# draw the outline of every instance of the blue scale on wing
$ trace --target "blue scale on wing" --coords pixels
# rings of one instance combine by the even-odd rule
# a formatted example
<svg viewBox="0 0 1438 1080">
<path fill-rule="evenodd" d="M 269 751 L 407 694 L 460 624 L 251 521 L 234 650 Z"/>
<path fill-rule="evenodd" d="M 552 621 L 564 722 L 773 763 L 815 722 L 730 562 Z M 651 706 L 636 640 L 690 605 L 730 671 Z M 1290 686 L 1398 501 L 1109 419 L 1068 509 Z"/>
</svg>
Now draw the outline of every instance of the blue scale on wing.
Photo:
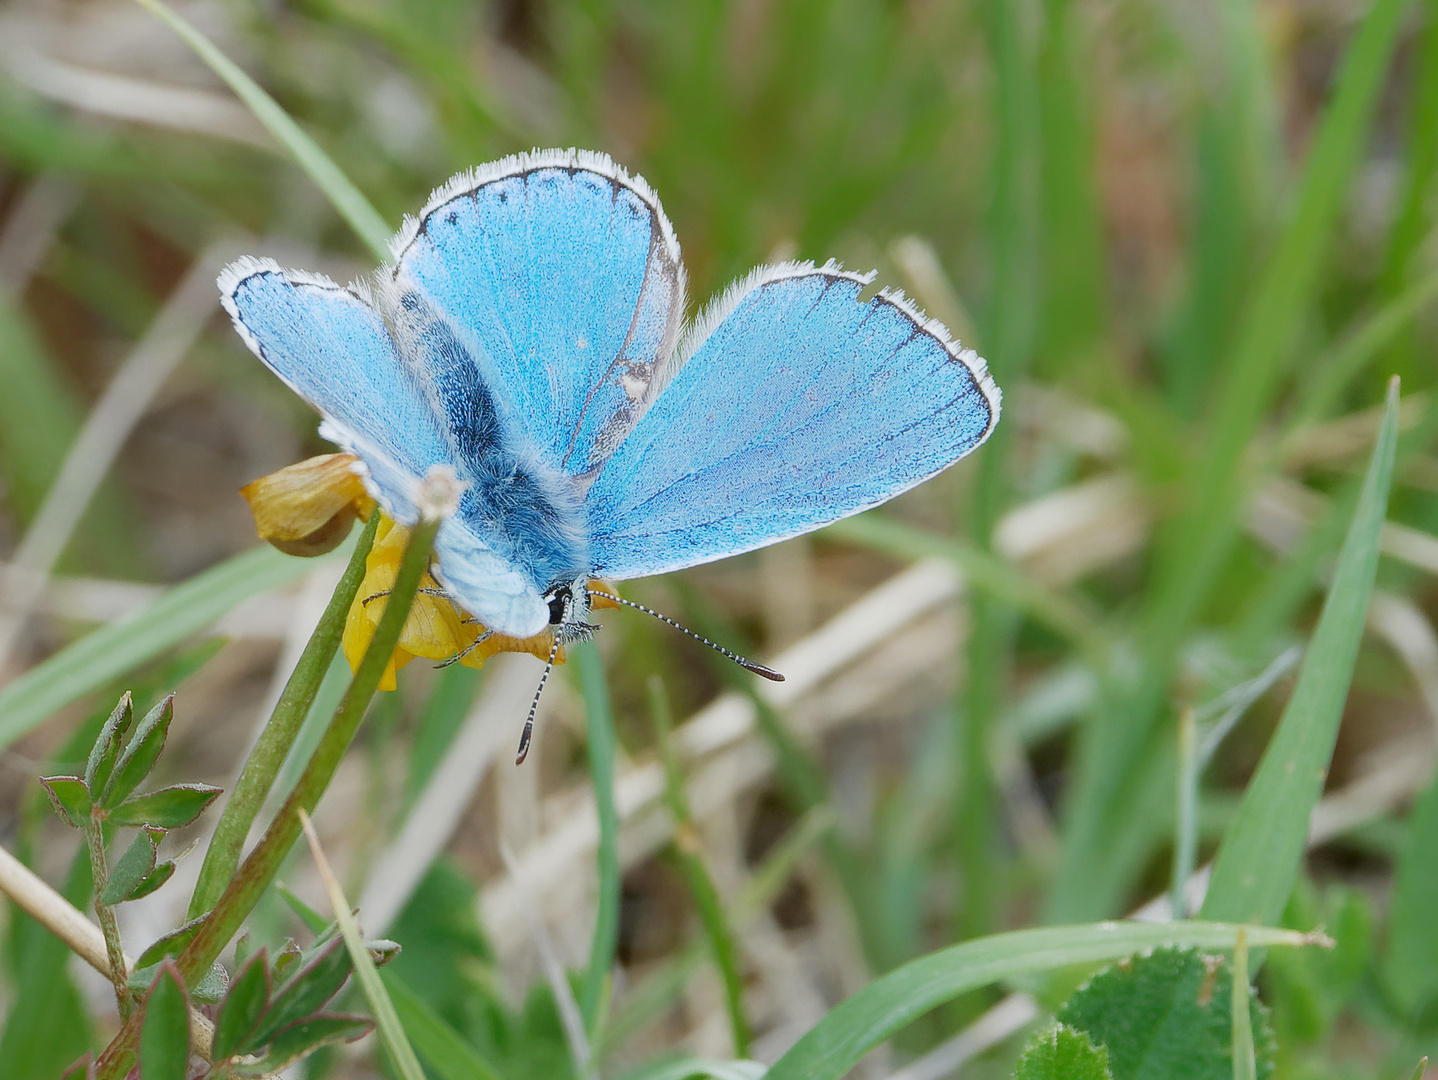
<svg viewBox="0 0 1438 1080">
<path fill-rule="evenodd" d="M 677 251 L 663 241 L 660 212 L 623 181 L 583 168 L 544 167 L 495 179 L 456 195 L 427 212 L 411 242 L 398 255 L 396 276 L 414 282 L 466 332 L 481 377 L 505 410 L 505 420 L 531 444 L 546 465 L 570 475 L 585 476 L 602 464 L 648 404 L 650 384 L 671 350 L 677 331 L 682 277 Z"/>
<path fill-rule="evenodd" d="M 859 283 L 820 269 L 764 281 L 743 297 L 696 351 L 595 480 L 587 499 L 594 573 L 620 579 L 662 572 L 747 551 L 869 508 L 933 475 L 982 441 L 991 426 L 993 406 L 969 369 L 899 307 L 881 298 L 858 304 Z"/>
</svg>

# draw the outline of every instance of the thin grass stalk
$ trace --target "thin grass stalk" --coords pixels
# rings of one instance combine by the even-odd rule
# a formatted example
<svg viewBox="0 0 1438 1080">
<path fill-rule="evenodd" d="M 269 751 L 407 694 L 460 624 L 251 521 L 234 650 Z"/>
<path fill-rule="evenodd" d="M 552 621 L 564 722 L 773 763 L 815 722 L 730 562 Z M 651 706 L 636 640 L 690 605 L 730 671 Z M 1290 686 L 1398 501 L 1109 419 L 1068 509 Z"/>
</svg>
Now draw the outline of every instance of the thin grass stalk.
<svg viewBox="0 0 1438 1080">
<path fill-rule="evenodd" d="M 441 520 L 422 521 L 414 527 L 393 586 L 373 638 L 322 739 L 288 799 L 277 814 L 262 839 L 241 866 L 196 935 L 175 960 L 188 986 L 209 970 L 273 880 L 301 831 L 299 809 L 312 812 L 331 780 L 362 719 L 400 637 L 418 586 L 427 568 L 433 541 Z M 97 1061 L 97 1080 L 122 1080 L 134 1063 L 138 1025 L 128 1021 Z"/>
<path fill-rule="evenodd" d="M 425 1080 L 425 1074 L 405 1033 L 372 958 L 364 942 L 359 925 L 324 854 L 308 813 L 301 807 L 297 816 L 332 906 L 333 914 L 352 962 L 354 977 L 370 1007 L 383 1046 L 401 1080 Z"/>
<path fill-rule="evenodd" d="M 192 25 L 159 0 L 136 0 L 139 4 L 161 19 L 227 84 L 319 187 L 345 220 L 381 262 L 388 260 L 391 230 L 369 202 L 335 163 L 284 111 L 261 87 Z"/>
<path fill-rule="evenodd" d="M 215 827 L 188 910 L 187 919 L 193 919 L 212 909 L 235 873 L 246 838 L 308 713 L 339 645 L 349 609 L 361 585 L 381 514 L 375 509 L 360 536 L 349 563 L 245 765 Z"/>
<path fill-rule="evenodd" d="M 656 742 L 665 774 L 665 801 L 673 822 L 673 847 L 701 920 L 723 986 L 735 1057 L 742 1059 L 750 1057 L 751 1032 L 743 1008 L 743 981 L 734 937 L 724 910 L 723 902 L 703 860 L 700 839 L 685 792 L 683 772 L 672 742 L 672 716 L 662 683 L 656 675 L 649 682 L 650 711 L 656 734 Z"/>
<path fill-rule="evenodd" d="M 1245 929 L 1240 928 L 1237 935 L 1233 960 L 1231 1005 L 1232 1027 L 1232 1055 L 1234 1080 L 1256 1080 L 1257 1071 L 1256 1054 L 1251 1020 L 1247 936 Z"/>
<path fill-rule="evenodd" d="M 1219 850 L 1201 915 L 1205 918 L 1265 924 L 1278 919 L 1290 895 L 1305 848 L 1310 815 L 1321 794 L 1353 672 L 1378 563 L 1380 530 L 1385 517 L 1397 443 L 1398 385 L 1396 378 L 1390 385 L 1384 420 L 1320 617 L 1289 702 Z"/>
<path fill-rule="evenodd" d="M 1194 709 L 1185 706 L 1179 715 L 1178 760 L 1176 795 L 1174 853 L 1170 893 L 1173 918 L 1181 920 L 1189 917 L 1185 886 L 1194 872 L 1197 842 L 1197 812 L 1199 767 Z"/>
<path fill-rule="evenodd" d="M 614 799 L 615 736 L 602 659 L 594 645 L 584 643 L 576 646 L 573 652 L 586 705 L 588 750 L 599 828 L 597 851 L 598 892 L 595 929 L 592 940 L 589 963 L 579 995 L 579 1005 L 592 1046 L 597 1047 L 602 1008 L 617 946 L 621 881 L 618 847 L 619 822 Z"/>
</svg>

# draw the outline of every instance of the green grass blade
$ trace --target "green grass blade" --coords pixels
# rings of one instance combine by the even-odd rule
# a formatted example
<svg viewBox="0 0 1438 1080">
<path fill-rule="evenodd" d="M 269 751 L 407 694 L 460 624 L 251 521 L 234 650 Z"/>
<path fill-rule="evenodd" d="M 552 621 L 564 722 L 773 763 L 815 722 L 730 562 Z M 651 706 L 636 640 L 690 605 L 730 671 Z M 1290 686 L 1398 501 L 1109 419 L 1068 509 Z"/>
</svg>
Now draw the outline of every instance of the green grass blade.
<svg viewBox="0 0 1438 1080">
<path fill-rule="evenodd" d="M 289 583 L 314 569 L 314 562 L 285 555 L 265 544 L 235 556 L 174 587 L 134 618 L 97 629 L 0 688 L 0 747 L 7 746 L 68 704 L 198 634 L 244 600 L 266 590 Z"/>
<path fill-rule="evenodd" d="M 673 1062 L 667 1062 L 643 1068 L 625 1075 L 622 1080 L 762 1080 L 766 1075 L 765 1067 L 761 1063 L 750 1061 L 716 1061 L 696 1058 Z"/>
<path fill-rule="evenodd" d="M 1174 919 L 1188 918 L 1188 907 L 1185 895 L 1185 887 L 1195 868 L 1197 844 L 1197 814 L 1199 770 L 1194 712 L 1191 707 L 1182 710 L 1179 720 L 1178 757 L 1178 774 L 1176 788 L 1175 840 L 1170 890 L 1171 905 Z"/>
<path fill-rule="evenodd" d="M 365 943 L 355 916 L 323 853 L 308 814 L 300 808 L 299 817 L 307 840 L 330 899 L 334 915 L 352 962 L 354 977 L 369 1005 L 381 1041 L 400 1080 L 426 1080 L 425 1074 L 411 1046 L 388 993 Z"/>
<path fill-rule="evenodd" d="M 343 218 L 383 263 L 390 258 L 388 245 L 392 230 L 364 196 L 332 160 L 284 111 L 262 88 L 193 26 L 159 0 L 136 0 L 139 4 L 164 21 L 234 92 L 294 158 L 326 196 Z"/>
<path fill-rule="evenodd" d="M 1304 382 L 1292 419 L 1286 426 L 1286 440 L 1306 426 L 1324 419 L 1338 402 L 1347 386 L 1363 369 L 1366 364 L 1393 342 L 1427 305 L 1438 299 L 1438 271 L 1418 280 L 1354 328 L 1327 356 L 1316 361 L 1313 372 Z"/>
<path fill-rule="evenodd" d="M 1409 818 L 1407 836 L 1396 867 L 1393 897 L 1390 908 L 1386 950 L 1382 958 L 1381 971 L 1388 994 L 1401 1012 L 1413 1017 L 1438 996 L 1438 934 L 1433 933 L 1433 917 L 1438 908 L 1438 777 L 1417 800 Z"/>
<path fill-rule="evenodd" d="M 1277 920 L 1289 898 L 1304 850 L 1310 814 L 1321 793 L 1353 671 L 1379 557 L 1379 533 L 1385 517 L 1397 439 L 1398 385 L 1390 384 L 1386 411 L 1355 513 L 1338 560 L 1329 592 L 1291 697 L 1277 729 L 1244 796 L 1240 810 L 1219 851 L 1202 913 L 1203 918 L 1265 924 Z"/>
<path fill-rule="evenodd" d="M 672 723 L 668 700 L 661 681 L 655 675 L 650 682 L 650 701 L 658 748 L 665 773 L 665 799 L 673 824 L 673 846 L 709 942 L 711 951 L 723 984 L 735 1055 L 740 1058 L 749 1058 L 751 1034 L 743 1008 L 743 981 L 738 962 L 738 952 L 721 897 L 704 862 L 698 831 L 689 808 L 682 769 L 672 744 Z"/>
<path fill-rule="evenodd" d="M 838 1080 L 868 1051 L 928 1011 L 964 993 L 1014 976 L 1078 964 L 1107 962 L 1163 945 L 1212 949 L 1232 949 L 1238 929 L 1236 925 L 1205 922 L 1168 923 L 1110 922 L 1085 925 L 1031 929 L 993 935 L 947 948 L 911 962 L 879 978 L 834 1008 L 772 1067 L 765 1080 Z M 1293 931 L 1259 928 L 1248 930 L 1250 944 L 1266 946 L 1315 944 L 1315 939 Z"/>
<path fill-rule="evenodd" d="M 602 659 L 593 644 L 578 644 L 572 649 L 587 710 L 588 750 L 599 824 L 598 861 L 598 896 L 595 931 L 592 939 L 589 963 L 579 995 L 579 1005 L 593 1045 L 598 1043 L 596 1028 L 601 1014 L 605 990 L 613 964 L 617 945 L 621 878 L 618 850 L 618 821 L 613 789 L 616 742 Z"/>
<path fill-rule="evenodd" d="M 388 969 L 381 976 L 381 980 L 394 1006 L 397 1016 L 419 1055 L 442 1080 L 503 1080 L 502 1074 L 483 1057 L 399 978 L 390 976 Z"/>
</svg>

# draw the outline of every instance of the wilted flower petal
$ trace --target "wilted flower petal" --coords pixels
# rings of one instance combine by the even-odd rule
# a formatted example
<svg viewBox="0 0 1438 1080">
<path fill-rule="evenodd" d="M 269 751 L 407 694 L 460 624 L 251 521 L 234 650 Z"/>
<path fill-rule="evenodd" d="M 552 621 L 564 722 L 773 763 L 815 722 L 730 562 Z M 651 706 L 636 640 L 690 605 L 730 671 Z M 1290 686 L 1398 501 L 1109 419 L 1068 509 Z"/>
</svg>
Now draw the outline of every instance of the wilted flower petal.
<svg viewBox="0 0 1438 1080">
<path fill-rule="evenodd" d="M 314 457 L 256 480 L 240 489 L 255 517 L 258 535 L 285 553 L 298 556 L 318 556 L 335 548 L 348 534 L 356 519 L 367 520 L 375 505 L 357 472 L 358 460 L 353 454 L 339 453 Z"/>
</svg>

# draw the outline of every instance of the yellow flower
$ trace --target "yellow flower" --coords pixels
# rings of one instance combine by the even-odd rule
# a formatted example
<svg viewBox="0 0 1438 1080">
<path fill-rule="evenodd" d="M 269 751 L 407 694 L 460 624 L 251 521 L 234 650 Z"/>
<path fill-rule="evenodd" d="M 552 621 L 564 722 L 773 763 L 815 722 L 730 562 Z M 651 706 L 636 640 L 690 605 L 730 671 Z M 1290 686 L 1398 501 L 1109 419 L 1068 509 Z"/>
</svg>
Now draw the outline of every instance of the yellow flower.
<svg viewBox="0 0 1438 1080">
<path fill-rule="evenodd" d="M 283 551 L 297 555 L 318 555 L 333 549 L 347 534 L 356 518 L 367 520 L 375 505 L 359 479 L 357 458 L 349 454 L 333 454 L 304 461 L 254 482 L 242 489 L 255 517 L 259 535 Z M 440 662 L 464 654 L 459 662 L 476 669 L 497 652 L 525 652 L 547 661 L 553 644 L 553 626 L 531 638 L 519 639 L 496 633 L 475 646 L 485 629 L 446 595 L 429 572 L 423 576 L 400 639 L 380 682 L 380 690 L 395 690 L 397 670 L 417 656 Z M 356 669 L 374 634 L 395 581 L 410 532 L 382 512 L 375 539 L 367 559 L 365 576 L 347 614 L 341 646 L 352 669 Z M 618 607 L 613 601 L 595 596 L 592 607 Z M 596 587 L 613 594 L 612 584 L 594 581 Z M 565 662 L 563 645 L 555 653 L 556 664 Z"/>
</svg>

